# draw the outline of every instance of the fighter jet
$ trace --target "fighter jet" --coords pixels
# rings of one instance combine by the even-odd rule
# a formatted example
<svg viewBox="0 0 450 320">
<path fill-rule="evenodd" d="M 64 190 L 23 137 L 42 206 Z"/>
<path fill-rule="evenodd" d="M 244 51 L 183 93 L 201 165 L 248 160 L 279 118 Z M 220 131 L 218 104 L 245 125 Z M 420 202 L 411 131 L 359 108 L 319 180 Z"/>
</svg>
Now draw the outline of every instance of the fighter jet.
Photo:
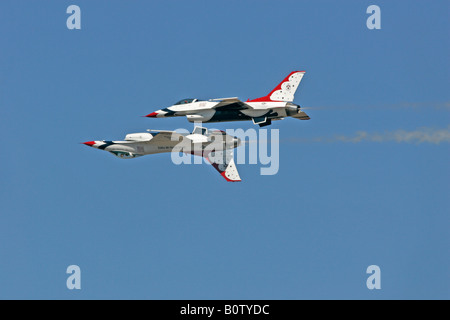
<svg viewBox="0 0 450 320">
<path fill-rule="evenodd" d="M 231 136 L 222 131 L 210 131 L 206 128 L 200 127 L 195 127 L 192 133 L 179 133 L 174 131 L 158 130 L 146 130 L 149 132 L 127 134 L 124 141 L 94 141 L 84 142 L 85 145 L 98 149 L 107 151 L 116 156 L 122 159 L 130 159 L 146 155 L 162 153 L 179 152 L 205 157 L 212 165 L 227 181 L 234 182 L 242 181 L 240 177 L 233 158 L 233 149 L 239 146 L 241 142 L 239 138 Z"/>
<path fill-rule="evenodd" d="M 200 122 L 204 123 L 213 122 L 238 121 L 250 120 L 262 127 L 272 124 L 272 120 L 281 120 L 287 117 L 291 117 L 302 120 L 309 120 L 310 118 L 306 113 L 301 110 L 300 106 L 293 103 L 295 93 L 306 71 L 293 71 L 266 96 L 244 102 L 235 97 L 204 100 L 190 98 L 181 100 L 172 106 L 150 113 L 145 117 L 154 118 L 163 118 L 181 116 L 185 116 L 189 122 Z"/>
</svg>

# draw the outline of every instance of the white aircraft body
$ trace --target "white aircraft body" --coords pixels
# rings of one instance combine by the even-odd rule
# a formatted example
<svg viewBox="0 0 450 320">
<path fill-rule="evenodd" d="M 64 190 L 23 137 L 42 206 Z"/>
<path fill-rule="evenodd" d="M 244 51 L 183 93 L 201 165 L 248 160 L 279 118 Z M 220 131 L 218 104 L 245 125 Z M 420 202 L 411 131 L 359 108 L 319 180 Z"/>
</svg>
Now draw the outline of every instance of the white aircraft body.
<svg viewBox="0 0 450 320">
<path fill-rule="evenodd" d="M 213 122 L 238 121 L 251 120 L 260 126 L 266 126 L 271 124 L 272 120 L 281 120 L 287 117 L 291 117 L 302 120 L 309 120 L 310 118 L 306 113 L 301 110 L 300 106 L 293 103 L 295 93 L 306 71 L 293 71 L 285 79 L 266 96 L 244 102 L 240 100 L 236 97 L 205 100 L 193 99 L 184 99 L 169 107 L 150 113 L 145 117 L 156 118 L 163 118 L 181 116 L 186 116 L 189 122 L 200 122 L 204 123 Z"/>
<path fill-rule="evenodd" d="M 231 136 L 222 131 L 208 131 L 208 129 L 196 126 L 191 134 L 182 134 L 174 131 L 154 130 L 150 130 L 144 133 L 135 133 L 126 135 L 125 141 L 94 141 L 84 142 L 85 145 L 107 151 L 120 158 L 125 159 L 130 159 L 145 155 L 174 152 L 182 152 L 205 157 L 212 165 L 227 181 L 236 182 L 241 181 L 240 177 L 233 159 L 233 149 L 239 146 L 241 142 L 239 138 Z"/>
</svg>

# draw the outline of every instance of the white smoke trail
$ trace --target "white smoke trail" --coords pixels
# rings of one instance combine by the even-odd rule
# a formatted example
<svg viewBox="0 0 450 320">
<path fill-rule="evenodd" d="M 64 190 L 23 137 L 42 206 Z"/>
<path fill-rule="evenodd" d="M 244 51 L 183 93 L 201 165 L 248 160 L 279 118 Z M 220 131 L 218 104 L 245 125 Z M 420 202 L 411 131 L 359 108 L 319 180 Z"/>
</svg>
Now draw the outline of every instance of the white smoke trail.
<svg viewBox="0 0 450 320">
<path fill-rule="evenodd" d="M 323 142 L 327 143 L 340 142 L 349 143 L 372 142 L 379 142 L 377 143 L 385 142 L 408 143 L 419 144 L 426 143 L 437 144 L 450 142 L 450 125 L 446 128 L 440 129 L 426 127 L 422 127 L 412 131 L 399 130 L 381 133 L 370 133 L 366 131 L 358 131 L 353 135 L 349 136 L 345 135 L 336 135 L 332 137 L 321 137 L 291 140 L 291 142 Z"/>
</svg>

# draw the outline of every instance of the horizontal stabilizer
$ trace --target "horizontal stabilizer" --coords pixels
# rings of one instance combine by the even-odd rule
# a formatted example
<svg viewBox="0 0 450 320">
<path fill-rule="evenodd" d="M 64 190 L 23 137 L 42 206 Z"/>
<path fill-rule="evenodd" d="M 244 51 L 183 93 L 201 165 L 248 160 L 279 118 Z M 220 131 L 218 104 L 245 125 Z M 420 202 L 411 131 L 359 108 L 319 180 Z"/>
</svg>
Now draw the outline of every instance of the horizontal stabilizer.
<svg viewBox="0 0 450 320">
<path fill-rule="evenodd" d="M 300 110 L 297 114 L 296 114 L 291 117 L 301 120 L 309 120 L 310 118 L 306 113 Z"/>
</svg>

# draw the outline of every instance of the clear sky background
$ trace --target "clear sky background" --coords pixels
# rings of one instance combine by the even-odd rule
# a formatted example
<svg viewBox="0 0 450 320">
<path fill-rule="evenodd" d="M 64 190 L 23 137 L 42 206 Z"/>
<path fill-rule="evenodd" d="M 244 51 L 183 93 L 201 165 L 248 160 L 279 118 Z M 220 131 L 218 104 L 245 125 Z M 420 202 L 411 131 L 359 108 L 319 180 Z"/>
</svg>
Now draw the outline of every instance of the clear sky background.
<svg viewBox="0 0 450 320">
<path fill-rule="evenodd" d="M 89 1 L 0 1 L 0 138 L 0 298 L 57 299 L 450 299 L 449 138 L 449 1 Z M 188 97 L 207 99 L 221 97 L 257 98 L 270 92 L 291 70 L 307 70 L 294 102 L 309 108 L 310 122 L 291 119 L 275 122 L 271 128 L 280 130 L 280 170 L 276 176 L 260 176 L 261 165 L 239 165 L 242 183 L 226 183 L 210 165 L 173 165 L 169 154 L 122 160 L 78 143 L 93 140 L 120 140 L 128 133 L 156 129 L 194 128 L 185 118 L 151 119 L 139 117 Z M 358 131 L 387 136 L 400 130 L 407 132 L 442 130 L 440 143 L 395 140 L 347 142 L 335 140 L 334 136 L 355 137 Z M 81 267 L 81 291 L 66 289 L 66 268 L 73 263 Z M 73 3 L 81 7 L 81 30 L 66 29 L 66 8 Z M 381 7 L 381 30 L 368 30 L 366 8 L 373 3 Z M 367 266 L 378 265 L 381 269 L 381 290 L 367 290 Z M 206 125 L 211 128 L 254 128 L 250 121 Z"/>
</svg>

